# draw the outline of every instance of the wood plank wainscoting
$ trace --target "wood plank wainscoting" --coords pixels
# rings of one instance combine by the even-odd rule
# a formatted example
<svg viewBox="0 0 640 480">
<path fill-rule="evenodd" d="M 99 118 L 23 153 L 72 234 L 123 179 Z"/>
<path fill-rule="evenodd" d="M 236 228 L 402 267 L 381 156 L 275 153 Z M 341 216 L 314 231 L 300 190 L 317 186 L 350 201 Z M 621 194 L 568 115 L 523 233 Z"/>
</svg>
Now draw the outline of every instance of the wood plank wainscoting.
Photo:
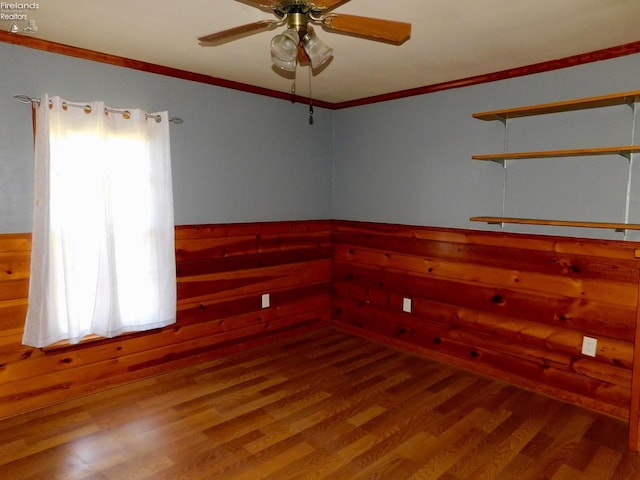
<svg viewBox="0 0 640 480">
<path fill-rule="evenodd" d="M 633 242 L 610 241 L 342 221 L 335 221 L 333 249 L 334 325 L 360 335 L 426 356 L 442 362 L 496 378 L 584 407 L 630 422 L 629 446 L 638 451 L 638 368 L 633 372 L 640 260 L 634 258 L 639 245 Z M 596 357 L 581 355 L 583 335 L 598 339 Z M 405 298 L 410 299 L 411 313 L 404 311 Z"/>
<path fill-rule="evenodd" d="M 629 446 L 638 451 L 638 415 L 640 359 L 634 357 L 639 277 L 638 243 L 344 221 L 321 220 L 175 227 L 178 276 L 178 320 L 176 325 L 159 330 L 50 349 L 37 349 L 20 345 L 27 300 L 30 246 L 29 234 L 0 234 L 0 418 L 6 418 L 83 395 L 283 338 L 295 336 L 331 325 L 346 331 L 563 400 L 629 422 Z M 598 339 L 597 357 L 581 355 L 583 335 Z M 262 309 L 261 296 L 270 293 L 270 306 Z M 403 312 L 404 298 L 411 299 L 412 312 Z"/>
<path fill-rule="evenodd" d="M 71 399 L 112 386 L 227 354 L 245 348 L 329 326 L 331 311 L 331 221 L 302 221 L 216 225 L 176 226 L 176 249 L 178 284 L 178 316 L 176 325 L 158 330 L 51 349 L 41 349 L 22 346 L 21 341 L 27 304 L 30 246 L 30 234 L 0 234 L 0 419 Z M 262 295 L 269 293 L 271 307 L 262 309 Z"/>
</svg>

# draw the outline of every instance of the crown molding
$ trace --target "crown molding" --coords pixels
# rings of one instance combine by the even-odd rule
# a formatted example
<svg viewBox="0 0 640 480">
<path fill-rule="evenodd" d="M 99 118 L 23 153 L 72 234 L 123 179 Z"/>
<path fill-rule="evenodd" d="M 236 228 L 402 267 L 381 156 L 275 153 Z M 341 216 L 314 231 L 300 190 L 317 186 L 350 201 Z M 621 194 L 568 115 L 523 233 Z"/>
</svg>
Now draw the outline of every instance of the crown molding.
<svg viewBox="0 0 640 480">
<path fill-rule="evenodd" d="M 523 76 L 546 72 L 619 57 L 640 53 L 640 41 L 630 43 L 591 52 L 509 69 L 426 86 L 389 93 L 360 99 L 332 104 L 333 109 L 347 108 L 431 93 L 449 89 L 465 87 Z"/>
<path fill-rule="evenodd" d="M 539 73 L 640 53 L 640 41 L 595 51 L 553 60 L 436 84 L 343 102 L 333 103 L 313 99 L 314 106 L 335 110 L 377 103 L 436 92 L 444 90 L 470 86 Z M 274 90 L 155 64 L 44 40 L 29 36 L 0 31 L 0 42 L 8 43 L 68 56 L 147 72 L 246 92 L 301 103 L 308 103 L 311 99 Z"/>
</svg>

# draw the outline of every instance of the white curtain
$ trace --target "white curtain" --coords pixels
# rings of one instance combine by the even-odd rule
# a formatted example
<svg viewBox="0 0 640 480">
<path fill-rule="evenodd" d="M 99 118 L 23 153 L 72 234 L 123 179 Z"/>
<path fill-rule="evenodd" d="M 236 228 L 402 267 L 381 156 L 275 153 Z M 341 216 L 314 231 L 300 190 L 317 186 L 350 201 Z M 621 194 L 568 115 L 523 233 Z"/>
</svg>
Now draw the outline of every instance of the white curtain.
<svg viewBox="0 0 640 480">
<path fill-rule="evenodd" d="M 79 105 L 60 98 L 43 96 L 36 112 L 35 196 L 29 300 L 23 344 L 41 347 L 66 339 L 75 344 L 88 334 L 111 337 L 127 332 L 158 328 L 176 322 L 176 286 L 173 207 L 168 114 L 163 112 L 147 116 L 142 110 L 113 111 L 100 102 Z"/>
</svg>

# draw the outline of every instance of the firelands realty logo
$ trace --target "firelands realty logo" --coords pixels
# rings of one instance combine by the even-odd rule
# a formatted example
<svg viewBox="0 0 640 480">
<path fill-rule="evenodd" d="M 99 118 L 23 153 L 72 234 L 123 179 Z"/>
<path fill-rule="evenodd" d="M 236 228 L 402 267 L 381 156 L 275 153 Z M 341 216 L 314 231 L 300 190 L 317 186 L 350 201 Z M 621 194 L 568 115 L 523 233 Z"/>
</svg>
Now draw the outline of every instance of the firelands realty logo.
<svg viewBox="0 0 640 480">
<path fill-rule="evenodd" d="M 39 4 L 34 2 L 27 3 L 9 2 L 0 2 L 0 22 L 4 21 L 9 22 L 8 30 L 12 33 L 17 33 L 21 32 L 28 33 L 33 33 L 37 31 L 37 27 L 34 19 L 28 18 L 31 12 L 39 9 Z"/>
</svg>

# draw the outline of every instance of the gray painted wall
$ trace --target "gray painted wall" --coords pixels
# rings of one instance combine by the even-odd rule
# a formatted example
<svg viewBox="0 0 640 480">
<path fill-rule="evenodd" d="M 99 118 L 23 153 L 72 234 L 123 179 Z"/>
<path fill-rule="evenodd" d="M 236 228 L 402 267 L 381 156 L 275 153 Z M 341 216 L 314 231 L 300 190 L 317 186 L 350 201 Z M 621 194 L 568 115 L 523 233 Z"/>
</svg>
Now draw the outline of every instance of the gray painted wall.
<svg viewBox="0 0 640 480">
<path fill-rule="evenodd" d="M 470 155 L 505 152 L 505 126 L 499 122 L 484 122 L 472 118 L 472 113 L 640 89 L 640 55 L 621 58 L 523 77 L 344 110 L 335 112 L 335 131 L 340 133 L 334 143 L 334 177 L 333 218 L 344 219 L 495 230 L 498 226 L 468 222 L 471 216 L 501 216 L 503 209 L 503 187 L 506 173 L 504 216 L 618 222 L 624 222 L 629 161 L 621 156 L 582 157 L 508 162 L 506 171 L 499 163 L 472 161 Z M 508 127 L 508 150 L 513 152 L 624 145 L 632 141 L 633 109 L 627 106 L 510 120 Z M 505 231 L 529 232 L 620 239 L 625 234 L 609 230 L 505 225 Z M 640 155 L 635 155 L 630 202 L 630 223 L 640 223 Z M 635 144 L 640 143 L 640 114 L 636 115 Z M 639 234 L 630 231 L 626 238 L 631 239 Z"/>
<path fill-rule="evenodd" d="M 24 94 L 37 97 L 45 93 L 61 96 L 71 101 L 102 100 L 113 107 L 138 107 L 150 112 L 164 110 L 185 120 L 182 125 L 172 125 L 171 133 L 175 215 L 176 224 L 242 222 L 331 218 L 331 173 L 333 118 L 332 111 L 315 108 L 315 125 L 308 126 L 308 106 L 218 87 L 63 56 L 12 45 L 0 43 L 0 220 L 0 233 L 30 232 L 32 222 L 33 168 L 33 146 L 30 108 L 12 99 L 13 95 Z"/>
<path fill-rule="evenodd" d="M 471 161 L 471 154 L 503 152 L 505 145 L 504 126 L 499 122 L 483 122 L 470 117 L 475 112 L 639 89 L 640 54 L 561 70 L 338 111 L 315 109 L 315 125 L 307 125 L 307 106 L 236 91 L 57 55 L 0 43 L 0 222 L 0 233 L 31 231 L 33 152 L 30 109 L 12 99 L 13 94 L 39 95 L 47 93 L 78 101 L 100 99 L 115 107 L 136 106 L 148 111 L 165 110 L 186 120 L 184 124 L 171 127 L 176 224 L 188 224 L 330 218 L 495 230 L 501 227 L 469 222 L 471 215 L 505 216 L 623 222 L 630 162 L 615 156 L 509 162 L 506 170 L 498 163 Z M 514 120 L 508 124 L 508 151 L 539 150 L 629 144 L 632 136 L 633 110 L 626 106 Z M 589 237 L 640 239 L 637 234 L 601 230 L 505 225 L 504 230 Z M 629 222 L 640 223 L 640 163 L 632 168 Z M 636 116 L 635 143 L 640 143 L 640 115 Z"/>
</svg>

